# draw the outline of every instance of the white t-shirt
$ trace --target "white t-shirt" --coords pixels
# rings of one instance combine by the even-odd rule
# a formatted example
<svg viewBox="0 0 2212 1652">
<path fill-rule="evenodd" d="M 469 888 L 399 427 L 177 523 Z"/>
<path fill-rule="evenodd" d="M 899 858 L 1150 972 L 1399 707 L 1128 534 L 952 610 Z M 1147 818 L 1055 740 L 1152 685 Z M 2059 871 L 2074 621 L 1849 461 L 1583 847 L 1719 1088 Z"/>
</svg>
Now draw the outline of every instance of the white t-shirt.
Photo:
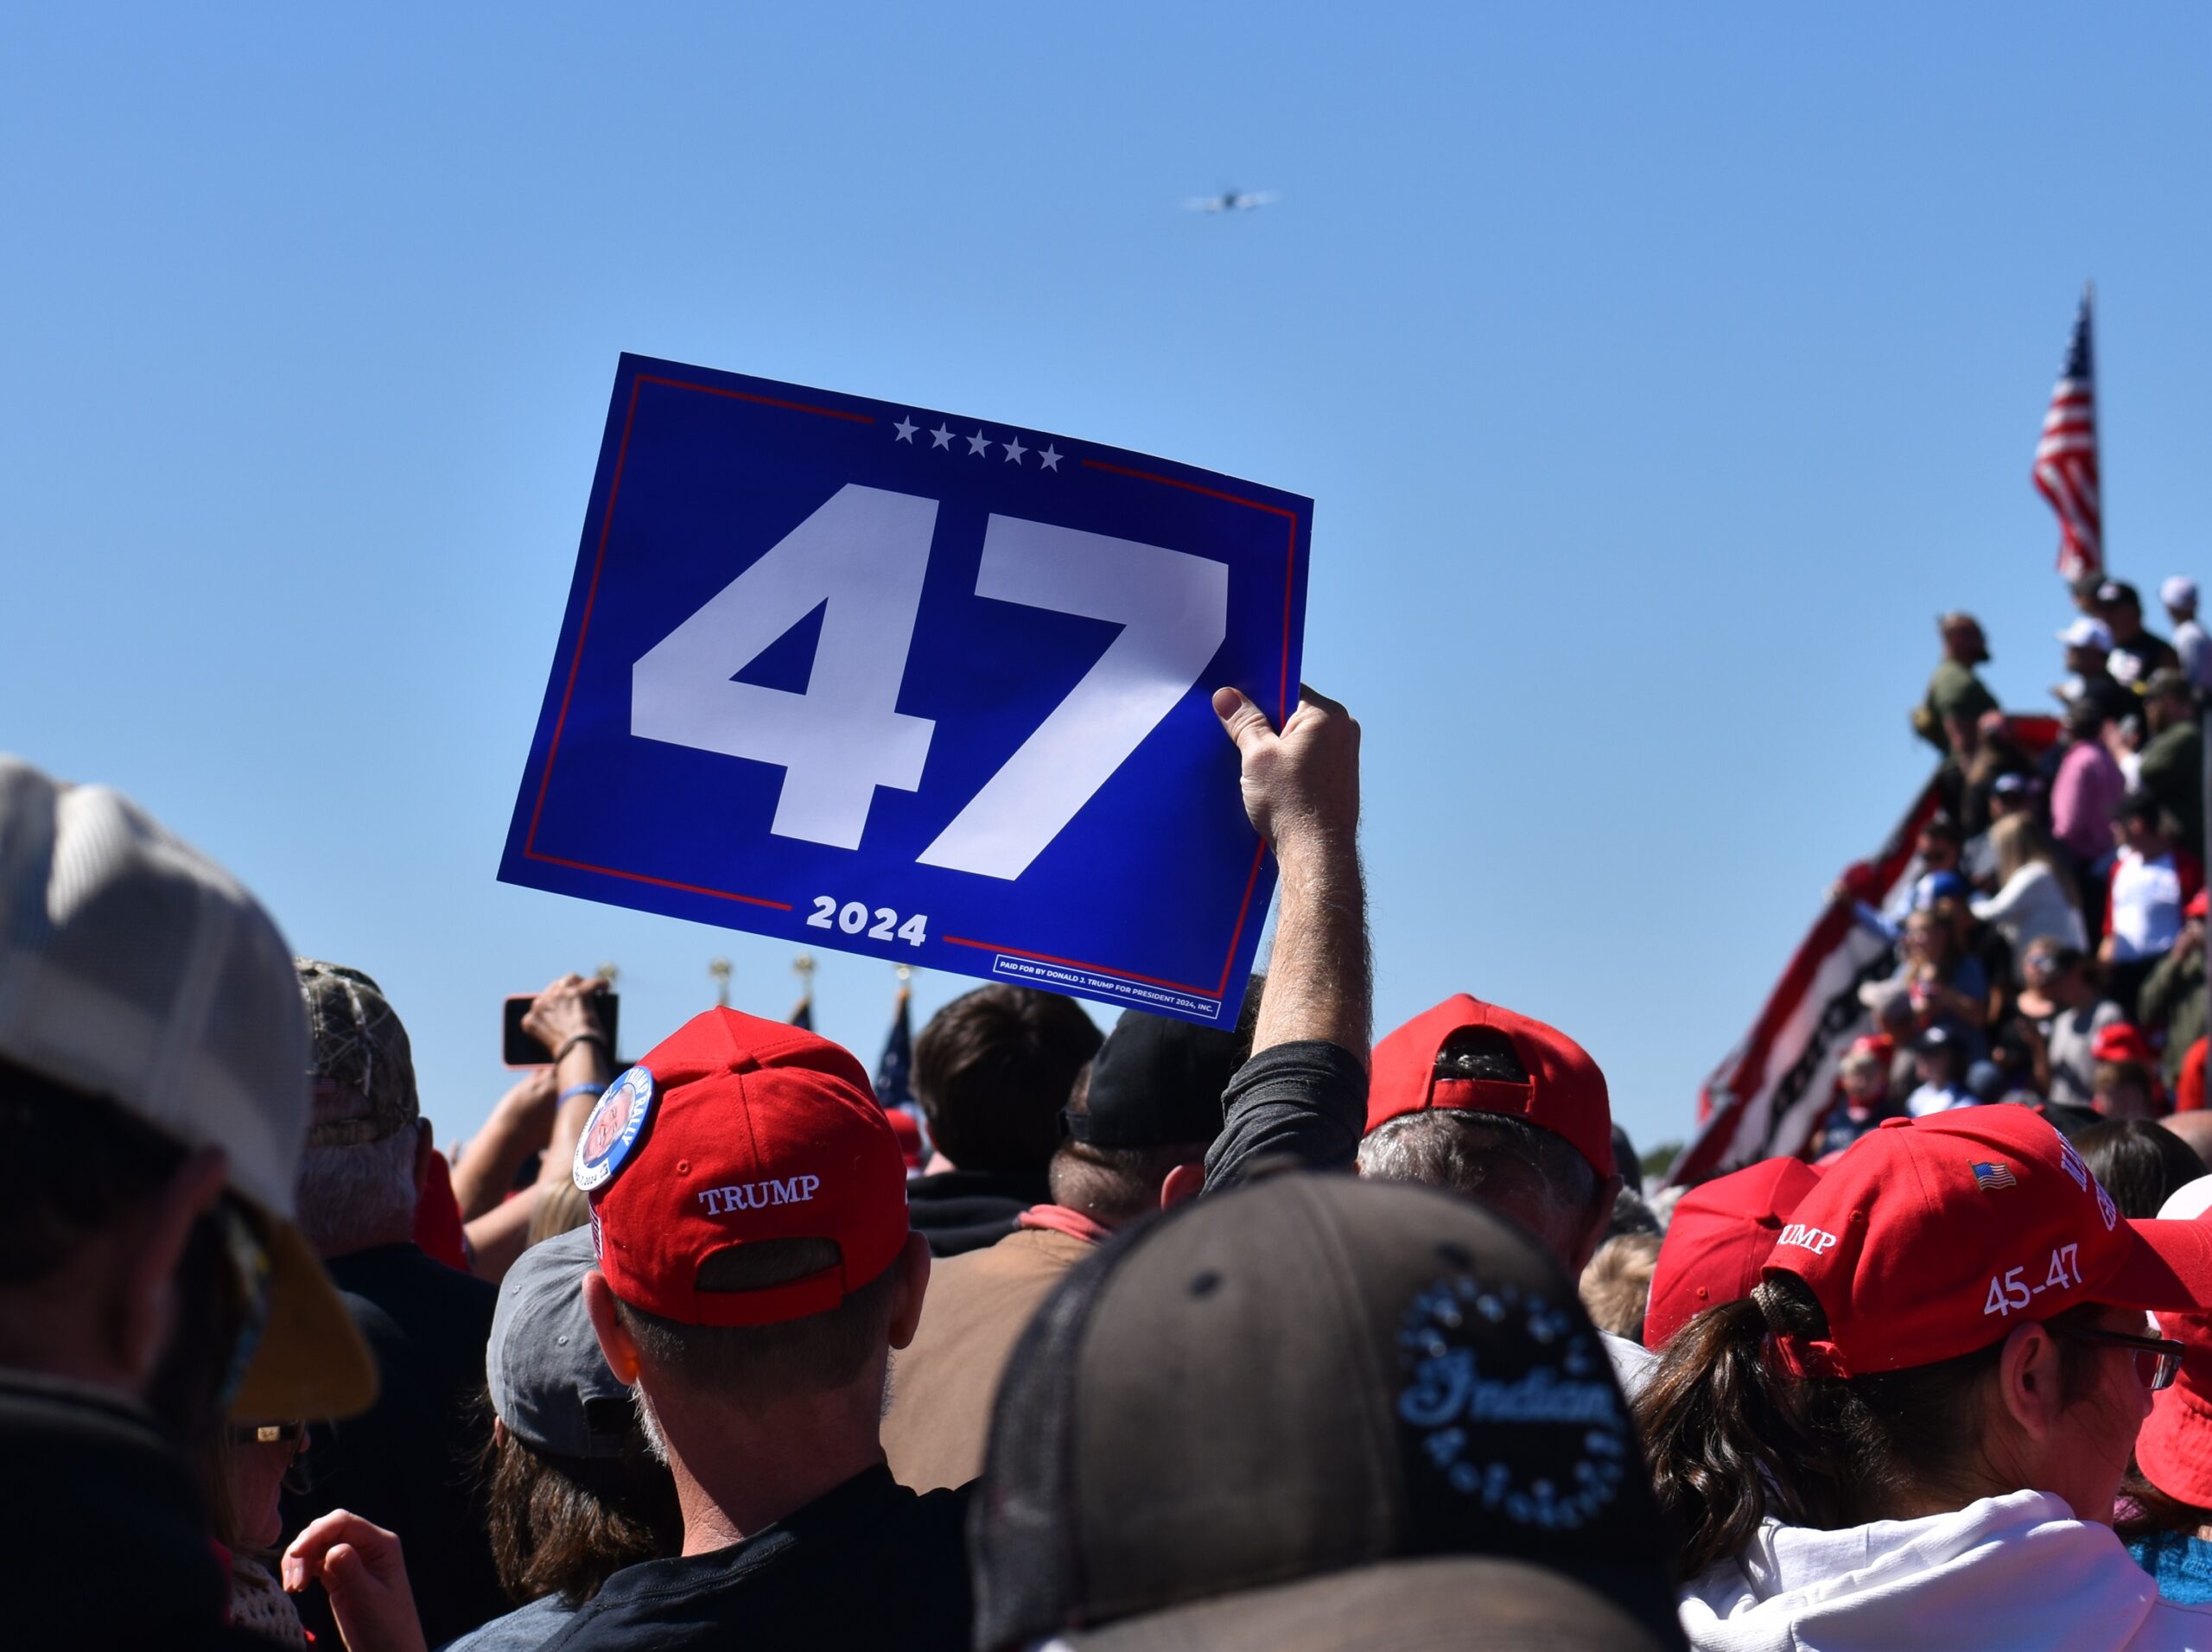
<svg viewBox="0 0 2212 1652">
<path fill-rule="evenodd" d="M 2184 673 L 2199 691 L 2212 690 L 2212 636 L 2192 617 L 2179 623 L 2175 628 L 2171 640 Z"/>
<path fill-rule="evenodd" d="M 2110 927 L 2115 960 L 2127 962 L 2159 956 L 2171 950 L 2178 936 L 2183 918 L 2182 886 L 2173 855 L 2170 853 L 2154 861 L 2146 860 L 2134 849 L 2120 849 L 2112 874 L 2110 893 Z"/>
<path fill-rule="evenodd" d="M 1978 1098 L 1960 1085 L 1939 1086 L 1930 1083 L 1923 1083 L 1916 1089 L 1907 1099 L 1906 1110 L 1910 1116 L 1916 1118 L 1955 1109 L 1977 1105 Z"/>
</svg>

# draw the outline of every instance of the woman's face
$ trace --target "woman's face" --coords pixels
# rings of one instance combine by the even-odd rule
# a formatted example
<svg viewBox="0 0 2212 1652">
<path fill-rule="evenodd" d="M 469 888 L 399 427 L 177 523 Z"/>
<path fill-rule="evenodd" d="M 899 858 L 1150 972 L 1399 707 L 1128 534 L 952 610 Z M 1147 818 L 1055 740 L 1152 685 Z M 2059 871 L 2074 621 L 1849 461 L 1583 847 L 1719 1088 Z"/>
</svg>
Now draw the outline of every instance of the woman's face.
<svg viewBox="0 0 2212 1652">
<path fill-rule="evenodd" d="M 1942 963 L 1946 950 L 1947 936 L 1938 918 L 1931 912 L 1914 912 L 1908 920 L 1904 934 L 1905 949 L 1916 958 L 1932 963 Z"/>
<path fill-rule="evenodd" d="M 235 1446 L 232 1458 L 232 1486 L 242 1545 L 250 1549 L 273 1549 L 282 1538 L 283 1526 L 279 1499 L 285 1474 L 304 1446 L 304 1436 L 264 1442 L 245 1438 Z"/>
<path fill-rule="evenodd" d="M 2133 1350 L 2112 1344 L 2079 1344 L 2091 1364 L 2091 1385 L 2083 1397 L 2066 1413 L 2066 1429 L 2056 1441 L 2043 1488 L 2065 1498 L 2078 1519 L 2107 1525 L 2139 1428 L 2152 1409 L 2152 1392 L 2138 1372 Z M 2135 1336 L 2157 1337 L 2158 1326 L 2140 1311 L 2112 1308 L 2098 1317 L 2098 1328 Z"/>
</svg>

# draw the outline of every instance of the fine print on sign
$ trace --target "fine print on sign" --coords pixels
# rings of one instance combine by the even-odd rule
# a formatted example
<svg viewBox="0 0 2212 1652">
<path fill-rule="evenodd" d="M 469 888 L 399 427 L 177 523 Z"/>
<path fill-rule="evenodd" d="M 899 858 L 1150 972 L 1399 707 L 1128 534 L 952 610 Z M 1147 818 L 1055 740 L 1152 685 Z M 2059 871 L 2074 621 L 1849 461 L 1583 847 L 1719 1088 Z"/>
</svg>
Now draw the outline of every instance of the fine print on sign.
<svg viewBox="0 0 2212 1652">
<path fill-rule="evenodd" d="M 1243 814 L 1236 754 L 1209 706 L 1214 688 L 1237 686 L 1281 725 L 1297 694 L 1312 507 L 1308 499 L 1174 463 L 1004 424 L 626 355 L 621 359 L 562 630 L 500 867 L 505 881 L 905 963 L 1032 985 L 1219 1026 L 1234 1022 L 1274 885 L 1274 864 Z"/>
</svg>

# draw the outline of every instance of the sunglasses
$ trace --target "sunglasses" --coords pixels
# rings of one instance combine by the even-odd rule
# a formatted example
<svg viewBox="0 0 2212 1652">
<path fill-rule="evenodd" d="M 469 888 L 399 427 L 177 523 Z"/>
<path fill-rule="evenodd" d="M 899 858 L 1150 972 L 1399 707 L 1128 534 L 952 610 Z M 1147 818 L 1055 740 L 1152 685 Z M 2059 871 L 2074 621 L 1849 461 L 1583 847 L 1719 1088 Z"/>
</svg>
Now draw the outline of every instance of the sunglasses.
<svg viewBox="0 0 2212 1652">
<path fill-rule="evenodd" d="M 2089 1328 L 2045 1326 L 2055 1334 L 2079 1342 L 2120 1346 L 2132 1350 L 2136 1375 L 2144 1386 L 2154 1392 L 2167 1388 L 2177 1378 L 2186 1350 L 2183 1342 Z"/>
</svg>

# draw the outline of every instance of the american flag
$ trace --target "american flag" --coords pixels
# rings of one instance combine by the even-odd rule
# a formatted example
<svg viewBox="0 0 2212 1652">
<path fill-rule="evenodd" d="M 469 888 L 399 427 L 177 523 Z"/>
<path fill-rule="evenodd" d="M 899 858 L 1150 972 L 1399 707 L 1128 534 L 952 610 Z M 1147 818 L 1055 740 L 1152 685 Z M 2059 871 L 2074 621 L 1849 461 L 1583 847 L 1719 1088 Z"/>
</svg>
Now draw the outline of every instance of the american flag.
<svg viewBox="0 0 2212 1652">
<path fill-rule="evenodd" d="M 2063 533 L 2057 566 L 2068 579 L 2102 569 L 2101 520 L 2094 383 L 2091 293 L 2085 289 L 2069 343 L 2066 361 L 2054 391 L 2036 452 L 2032 480 L 2057 515 Z"/>
<path fill-rule="evenodd" d="M 1979 1187 L 1983 1191 L 2017 1186 L 2017 1179 L 2004 1162 L 1974 1163 L 1971 1167 Z"/>
<path fill-rule="evenodd" d="M 893 1021 L 872 1081 L 878 1102 L 887 1109 L 912 1105 L 911 1075 L 912 1058 L 909 988 L 902 982 L 896 994 Z"/>
</svg>

